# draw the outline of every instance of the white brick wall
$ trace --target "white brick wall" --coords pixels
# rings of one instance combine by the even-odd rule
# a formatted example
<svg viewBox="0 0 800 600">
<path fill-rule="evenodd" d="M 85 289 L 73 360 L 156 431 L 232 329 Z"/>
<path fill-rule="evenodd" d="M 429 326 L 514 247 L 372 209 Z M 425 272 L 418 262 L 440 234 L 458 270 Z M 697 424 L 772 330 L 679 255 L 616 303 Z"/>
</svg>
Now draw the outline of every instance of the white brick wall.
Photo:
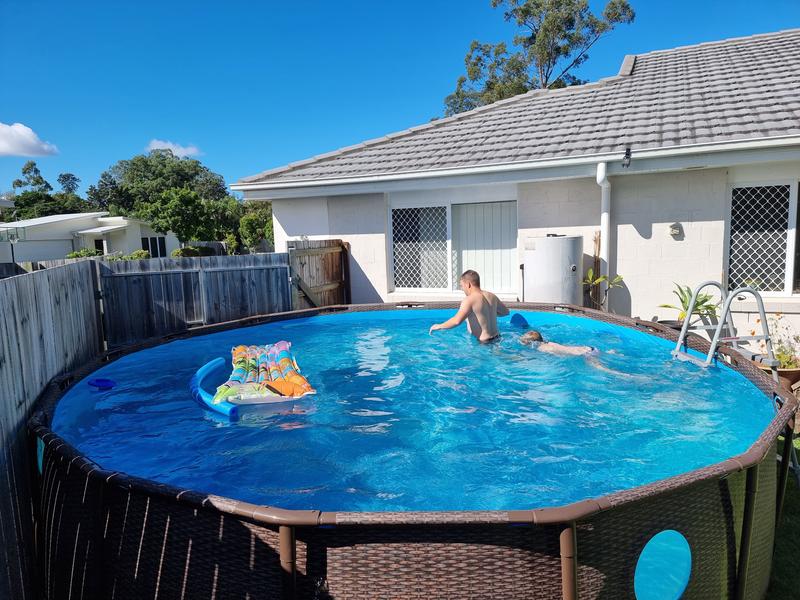
<svg viewBox="0 0 800 600">
<path fill-rule="evenodd" d="M 658 308 L 659 304 L 672 302 L 673 282 L 694 285 L 706 279 L 719 279 L 722 273 L 724 226 L 726 206 L 727 175 L 724 169 L 618 177 L 611 178 L 612 225 L 616 239 L 611 246 L 610 270 L 624 277 L 625 288 L 612 291 L 610 306 L 615 312 L 650 318 L 657 316 L 664 318 L 675 317 L 672 311 Z M 585 269 L 591 266 L 594 232 L 599 231 L 600 189 L 593 178 L 521 184 L 518 193 L 520 246 L 526 236 L 540 236 L 549 233 L 579 234 L 584 236 Z M 668 233 L 672 223 L 679 223 L 683 229 L 683 239 L 676 239 Z"/>
</svg>

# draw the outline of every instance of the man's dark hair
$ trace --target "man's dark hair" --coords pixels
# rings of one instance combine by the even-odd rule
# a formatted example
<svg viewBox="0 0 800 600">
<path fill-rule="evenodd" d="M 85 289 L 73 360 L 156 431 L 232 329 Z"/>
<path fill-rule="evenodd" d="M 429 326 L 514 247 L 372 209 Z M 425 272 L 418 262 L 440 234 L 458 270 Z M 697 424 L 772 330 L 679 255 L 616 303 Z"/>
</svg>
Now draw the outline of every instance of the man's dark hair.
<svg viewBox="0 0 800 600">
<path fill-rule="evenodd" d="M 461 275 L 460 279 L 469 282 L 470 284 L 479 288 L 480 286 L 480 276 L 476 271 L 472 270 L 467 270 Z"/>
</svg>

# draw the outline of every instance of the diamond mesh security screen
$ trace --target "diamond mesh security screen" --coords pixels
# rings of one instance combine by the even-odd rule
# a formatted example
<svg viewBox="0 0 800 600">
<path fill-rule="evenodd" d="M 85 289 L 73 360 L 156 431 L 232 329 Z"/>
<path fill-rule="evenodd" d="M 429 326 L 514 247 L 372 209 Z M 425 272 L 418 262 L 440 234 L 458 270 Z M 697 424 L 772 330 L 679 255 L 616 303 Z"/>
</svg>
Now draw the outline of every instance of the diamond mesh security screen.
<svg viewBox="0 0 800 600">
<path fill-rule="evenodd" d="M 401 288 L 446 288 L 448 284 L 447 241 L 447 213 L 445 207 L 425 207 L 423 208 L 392 209 L 392 227 L 395 286 Z"/>
<path fill-rule="evenodd" d="M 790 203 L 790 189 L 788 185 L 734 188 L 732 195 L 729 262 L 729 288 L 733 289 L 743 285 L 749 285 L 760 291 L 783 291 L 785 286 L 787 251 L 787 233 Z"/>
</svg>

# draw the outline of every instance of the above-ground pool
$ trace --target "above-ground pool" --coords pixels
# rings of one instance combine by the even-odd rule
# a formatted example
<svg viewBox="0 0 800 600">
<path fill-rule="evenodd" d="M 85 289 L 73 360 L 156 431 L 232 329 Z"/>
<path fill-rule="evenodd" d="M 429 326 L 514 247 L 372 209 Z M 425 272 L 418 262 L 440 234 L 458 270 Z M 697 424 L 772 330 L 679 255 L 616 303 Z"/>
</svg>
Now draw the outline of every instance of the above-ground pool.
<svg viewBox="0 0 800 600">
<path fill-rule="evenodd" d="M 540 330 L 547 341 L 597 347 L 597 357 L 558 357 L 519 344 L 522 330 L 500 319 L 501 339 L 495 344 L 479 344 L 462 328 L 428 335 L 429 325 L 446 320 L 453 311 L 394 311 L 335 314 L 260 325 L 176 341 L 130 354 L 100 369 L 71 389 L 58 405 L 53 422 L 54 431 L 105 468 L 185 488 L 192 488 L 259 504 L 330 511 L 505 510 L 560 505 L 649 483 L 714 463 L 746 451 L 775 415 L 771 400 L 739 373 L 727 368 L 704 369 L 671 359 L 672 343 L 643 332 L 567 314 L 522 312 L 532 328 Z M 228 378 L 231 346 L 275 343 L 290 340 L 303 373 L 318 391 L 277 416 L 263 407 L 253 408 L 233 424 L 202 408 L 189 393 L 189 381 L 196 370 L 214 357 L 225 356 L 227 369 L 215 374 L 217 386 Z M 96 377 L 114 380 L 117 386 L 104 392 L 86 383 Z"/>
<path fill-rule="evenodd" d="M 776 417 L 772 383 L 741 358 L 707 369 L 671 359 L 675 333 L 664 328 L 568 307 L 521 305 L 512 309 L 551 342 L 595 347 L 589 356 L 556 356 L 519 343 L 523 330 L 501 317 L 499 342 L 479 344 L 462 328 L 428 334 L 429 326 L 452 315 L 453 309 L 352 309 L 317 315 L 284 315 L 262 323 L 178 339 L 132 352 L 74 379 L 57 404 L 50 403 L 31 423 L 39 441 L 42 502 L 52 517 L 44 532 L 52 563 L 78 552 L 80 536 L 87 536 L 85 564 L 114 571 L 113 582 L 101 576 L 100 590 L 119 596 L 156 593 L 189 598 L 212 589 L 226 597 L 437 597 L 581 597 L 596 598 L 761 597 L 768 579 L 777 493 L 786 477 L 774 467 L 775 441 L 796 407 L 789 395 Z M 194 401 L 188 384 L 199 367 L 221 356 L 229 366 L 231 346 L 272 343 L 288 339 L 303 374 L 318 392 L 279 409 L 245 407 L 234 422 Z M 217 576 L 197 583 L 188 576 L 192 560 L 215 566 Z M 228 367 L 210 377 L 215 386 L 227 380 Z M 64 505 L 70 505 L 76 523 L 64 525 Z M 695 337 L 695 352 L 707 346 Z"/>
</svg>

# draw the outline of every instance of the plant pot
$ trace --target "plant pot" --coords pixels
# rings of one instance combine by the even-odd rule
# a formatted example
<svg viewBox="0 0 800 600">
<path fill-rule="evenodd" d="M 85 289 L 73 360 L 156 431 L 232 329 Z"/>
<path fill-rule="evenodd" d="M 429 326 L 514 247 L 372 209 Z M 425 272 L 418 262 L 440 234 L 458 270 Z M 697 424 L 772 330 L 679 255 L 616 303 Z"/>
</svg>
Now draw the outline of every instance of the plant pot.
<svg viewBox="0 0 800 600">
<path fill-rule="evenodd" d="M 785 386 L 791 389 L 792 385 L 800 382 L 800 368 L 780 368 L 777 370 L 780 378 Z M 759 363 L 755 363 L 759 368 L 769 374 L 771 373 L 771 369 Z"/>
</svg>

